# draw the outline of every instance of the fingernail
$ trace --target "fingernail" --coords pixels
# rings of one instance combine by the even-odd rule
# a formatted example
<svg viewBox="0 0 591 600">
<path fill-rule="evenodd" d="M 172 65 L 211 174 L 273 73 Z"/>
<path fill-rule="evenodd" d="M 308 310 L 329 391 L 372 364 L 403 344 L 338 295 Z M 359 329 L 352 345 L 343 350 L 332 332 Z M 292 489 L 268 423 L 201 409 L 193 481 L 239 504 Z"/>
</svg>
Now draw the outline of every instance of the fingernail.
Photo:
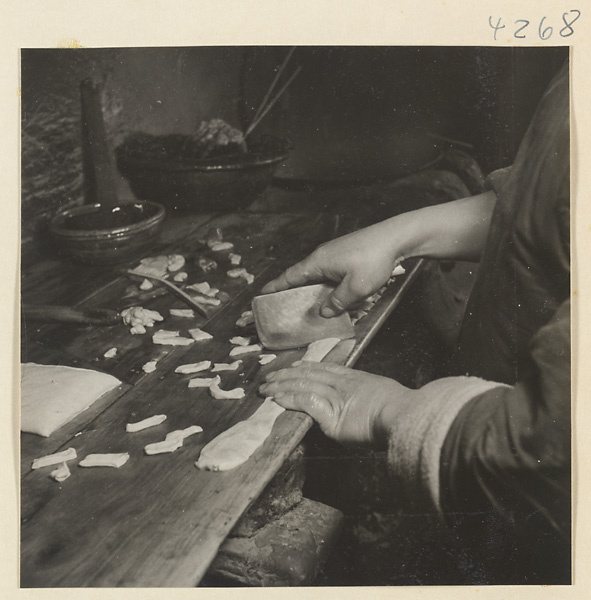
<svg viewBox="0 0 591 600">
<path fill-rule="evenodd" d="M 335 310 L 331 307 L 327 305 L 326 305 L 321 308 L 321 309 L 320 313 L 322 317 L 329 318 L 334 317 L 336 314 Z"/>
</svg>

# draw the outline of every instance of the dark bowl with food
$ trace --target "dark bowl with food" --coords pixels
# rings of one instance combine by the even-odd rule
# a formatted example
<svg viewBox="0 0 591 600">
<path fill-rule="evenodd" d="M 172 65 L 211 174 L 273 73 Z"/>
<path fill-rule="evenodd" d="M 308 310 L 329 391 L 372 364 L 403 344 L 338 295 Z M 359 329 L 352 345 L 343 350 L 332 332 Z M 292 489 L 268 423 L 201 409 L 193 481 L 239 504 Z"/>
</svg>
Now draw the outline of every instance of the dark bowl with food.
<svg viewBox="0 0 591 600">
<path fill-rule="evenodd" d="M 84 263 L 95 264 L 108 264 L 117 263 L 137 256 L 149 246 L 160 233 L 165 215 L 165 207 L 153 202 L 136 201 L 122 203 L 116 206 L 104 206 L 100 204 L 83 205 L 61 211 L 51 221 L 49 229 L 60 254 Z"/>
<path fill-rule="evenodd" d="M 286 140 L 270 136 L 261 136 L 240 144 L 229 144 L 224 147 L 211 149 L 204 155 L 203 144 L 191 136 L 178 134 L 157 136 L 139 133 L 130 135 L 116 150 L 117 166 L 128 181 L 133 192 L 138 198 L 160 202 L 169 209 L 190 212 L 226 212 L 246 207 L 267 189 L 279 164 L 286 159 L 290 145 Z"/>
</svg>

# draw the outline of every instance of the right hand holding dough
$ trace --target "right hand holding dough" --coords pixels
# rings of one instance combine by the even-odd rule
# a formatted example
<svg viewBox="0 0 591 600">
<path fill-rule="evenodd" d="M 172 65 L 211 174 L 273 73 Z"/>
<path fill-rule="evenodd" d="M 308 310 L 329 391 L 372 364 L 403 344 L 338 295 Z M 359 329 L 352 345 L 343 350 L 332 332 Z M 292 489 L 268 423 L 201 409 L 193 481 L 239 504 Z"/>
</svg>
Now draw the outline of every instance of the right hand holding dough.
<svg viewBox="0 0 591 600">
<path fill-rule="evenodd" d="M 394 252 L 391 234 L 383 222 L 336 239 L 320 246 L 308 257 L 289 268 L 277 278 L 266 285 L 263 289 L 263 293 L 276 292 L 308 284 L 330 281 L 338 285 L 327 298 L 321 310 L 322 317 L 330 317 L 339 314 L 359 301 L 373 294 L 387 282 L 394 268 L 403 259 Z"/>
</svg>

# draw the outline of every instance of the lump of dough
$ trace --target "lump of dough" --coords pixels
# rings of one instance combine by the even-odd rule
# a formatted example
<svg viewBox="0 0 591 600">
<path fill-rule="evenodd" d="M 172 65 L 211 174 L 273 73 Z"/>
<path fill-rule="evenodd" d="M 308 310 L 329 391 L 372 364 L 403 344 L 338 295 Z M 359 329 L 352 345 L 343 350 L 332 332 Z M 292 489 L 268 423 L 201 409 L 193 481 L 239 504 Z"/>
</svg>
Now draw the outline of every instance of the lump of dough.
<svg viewBox="0 0 591 600">
<path fill-rule="evenodd" d="M 64 481 L 71 476 L 71 473 L 68 466 L 66 462 L 62 462 L 59 467 L 51 472 L 51 477 L 55 480 L 60 483 Z"/>
<path fill-rule="evenodd" d="M 218 384 L 222 381 L 219 375 L 212 378 L 198 377 L 189 380 L 188 385 L 189 388 L 205 388 L 205 387 L 209 388 L 214 382 Z"/>
<path fill-rule="evenodd" d="M 230 428 L 215 438 L 203 448 L 198 460 L 195 464 L 197 468 L 214 471 L 223 471 L 232 469 L 247 461 L 250 457 L 263 443 L 271 433 L 275 420 L 285 410 L 268 397 L 252 416 Z"/>
<path fill-rule="evenodd" d="M 326 355 L 341 341 L 340 338 L 323 338 L 325 339 L 318 340 L 310 344 L 306 352 L 302 358 L 301 361 L 321 362 Z"/>
<path fill-rule="evenodd" d="M 117 349 L 115 346 L 104 353 L 104 358 L 108 358 L 106 359 L 113 358 L 117 353 Z"/>
<path fill-rule="evenodd" d="M 212 372 L 230 371 L 234 371 L 238 369 L 242 363 L 242 360 L 237 360 L 230 363 L 215 363 L 212 369 Z"/>
<path fill-rule="evenodd" d="M 169 311 L 170 315 L 174 317 L 187 318 L 194 318 L 195 316 L 194 311 L 191 309 L 179 309 L 171 308 Z"/>
<path fill-rule="evenodd" d="M 241 399 L 245 397 L 245 392 L 243 388 L 235 388 L 231 390 L 223 390 L 219 387 L 219 383 L 214 381 L 209 387 L 210 392 L 213 398 L 221 400 L 226 399 Z"/>
<path fill-rule="evenodd" d="M 180 365 L 175 369 L 175 373 L 186 374 L 191 374 L 206 370 L 211 367 L 211 361 L 207 360 L 202 362 Z"/>
<path fill-rule="evenodd" d="M 178 331 L 159 330 L 154 334 L 152 339 L 154 344 L 167 345 L 176 345 L 181 346 L 193 344 L 195 340 L 191 338 L 180 337 Z"/>
<path fill-rule="evenodd" d="M 176 273 L 172 279 L 176 282 L 183 282 L 187 280 L 188 279 L 188 275 L 186 272 L 182 271 L 177 273 Z"/>
<path fill-rule="evenodd" d="M 405 268 L 400 265 L 397 265 L 392 272 L 392 277 L 394 277 L 405 274 L 406 272 Z"/>
<path fill-rule="evenodd" d="M 254 318 L 252 310 L 247 310 L 242 313 L 240 317 L 236 322 L 236 326 L 242 328 L 254 323 Z"/>
<path fill-rule="evenodd" d="M 199 426 L 194 425 L 182 430 L 176 430 L 168 433 L 163 441 L 145 445 L 144 452 L 148 455 L 152 455 L 173 452 L 182 446 L 185 438 L 203 431 L 203 429 Z"/>
<path fill-rule="evenodd" d="M 199 295 L 191 297 L 196 302 L 202 305 L 208 306 L 209 305 L 214 306 L 218 306 L 221 304 L 221 300 L 218 298 L 212 297 L 205 295 Z"/>
<path fill-rule="evenodd" d="M 166 420 L 166 415 L 161 414 L 159 415 L 155 415 L 134 423 L 128 423 L 126 426 L 126 432 L 131 433 L 137 432 L 160 424 Z"/>
<path fill-rule="evenodd" d="M 276 354 L 261 354 L 259 357 L 259 364 L 264 365 L 268 364 L 277 358 Z"/>
<path fill-rule="evenodd" d="M 185 264 L 185 258 L 181 255 L 177 254 L 167 255 L 167 270 L 170 272 L 175 272 L 180 270 Z"/>
<path fill-rule="evenodd" d="M 146 291 L 150 290 L 154 287 L 153 283 L 149 280 L 147 279 L 143 279 L 143 280 L 139 287 L 141 291 Z"/>
<path fill-rule="evenodd" d="M 195 328 L 193 329 L 188 330 L 189 335 L 196 341 L 201 341 L 211 339 L 214 337 L 212 335 L 198 328 Z"/>
<path fill-rule="evenodd" d="M 131 327 L 132 334 L 145 333 L 145 327 L 152 327 L 156 321 L 163 321 L 163 317 L 156 311 L 145 309 L 139 306 L 133 306 L 121 311 L 121 315 L 123 322 Z"/>
<path fill-rule="evenodd" d="M 241 264 L 242 259 L 241 255 L 240 255 L 236 253 L 230 253 L 229 255 L 229 259 L 231 264 L 237 266 Z"/>
<path fill-rule="evenodd" d="M 246 346 L 250 345 L 251 341 L 251 337 L 237 336 L 233 336 L 229 341 L 231 344 L 239 346 Z"/>
<path fill-rule="evenodd" d="M 252 344 L 254 345 L 240 346 L 236 346 L 231 350 L 229 354 L 231 357 L 247 353 L 258 352 L 262 351 L 262 346 L 259 344 Z"/>
<path fill-rule="evenodd" d="M 215 252 L 216 252 L 233 249 L 234 245 L 230 242 L 218 242 L 210 246 L 211 250 Z"/>
<path fill-rule="evenodd" d="M 155 360 L 151 360 L 146 363 L 142 366 L 142 370 L 146 373 L 151 373 L 155 371 L 157 367 L 157 361 Z"/>
<path fill-rule="evenodd" d="M 250 273 L 244 268 L 236 268 L 228 271 L 227 273 L 228 277 L 233 278 L 243 278 L 248 284 L 252 284 L 254 280 L 254 276 Z"/>
<path fill-rule="evenodd" d="M 203 282 L 189 285 L 185 289 L 195 291 L 203 295 L 213 297 L 219 293 L 219 289 L 211 287 L 208 282 Z"/>
<path fill-rule="evenodd" d="M 77 465 L 81 467 L 106 467 L 119 468 L 125 464 L 129 459 L 129 453 L 105 453 L 103 454 L 89 454 Z"/>
<path fill-rule="evenodd" d="M 34 459 L 31 467 L 33 470 L 48 466 L 52 466 L 58 464 L 77 458 L 77 453 L 75 448 L 68 448 L 67 450 L 60 452 L 48 455 L 38 458 Z"/>
</svg>

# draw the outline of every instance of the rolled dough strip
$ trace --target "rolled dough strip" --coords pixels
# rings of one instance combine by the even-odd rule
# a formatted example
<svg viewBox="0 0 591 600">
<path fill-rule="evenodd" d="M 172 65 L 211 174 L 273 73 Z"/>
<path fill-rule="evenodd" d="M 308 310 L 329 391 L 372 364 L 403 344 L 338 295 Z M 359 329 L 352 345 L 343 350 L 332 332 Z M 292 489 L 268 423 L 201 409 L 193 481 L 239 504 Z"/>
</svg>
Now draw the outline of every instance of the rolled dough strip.
<svg viewBox="0 0 591 600">
<path fill-rule="evenodd" d="M 71 476 L 71 473 L 68 466 L 66 462 L 63 462 L 59 467 L 51 472 L 51 477 L 55 480 L 60 483 L 64 481 Z"/>
<path fill-rule="evenodd" d="M 254 352 L 258 352 L 262 351 L 262 346 L 259 344 L 252 344 L 254 345 L 242 346 L 236 346 L 230 351 L 229 356 L 234 357 L 242 354 Z"/>
<path fill-rule="evenodd" d="M 219 383 L 213 381 L 209 388 L 211 394 L 214 398 L 219 400 L 228 399 L 240 399 L 244 398 L 245 394 L 244 389 L 240 387 L 229 390 L 224 390 L 219 387 Z"/>
<path fill-rule="evenodd" d="M 193 296 L 192 299 L 200 304 L 207 306 L 218 306 L 221 304 L 221 300 L 219 298 L 211 297 L 208 295 L 204 295 L 200 294 L 202 295 Z"/>
<path fill-rule="evenodd" d="M 340 342 L 340 338 L 325 338 L 314 342 L 309 345 L 307 350 L 301 360 L 304 361 L 317 362 L 321 362 L 328 353 Z"/>
<path fill-rule="evenodd" d="M 203 431 L 203 429 L 199 426 L 194 425 L 182 430 L 176 430 L 168 433 L 163 441 L 150 444 L 144 447 L 144 452 L 148 455 L 152 455 L 173 452 L 182 446 L 185 438 Z"/>
<path fill-rule="evenodd" d="M 169 310 L 170 315 L 174 317 L 187 318 L 194 318 L 195 314 L 193 310 L 189 309 L 174 309 L 174 308 Z"/>
<path fill-rule="evenodd" d="M 89 454 L 77 465 L 81 467 L 106 467 L 119 468 L 125 464 L 129 459 L 129 453 L 105 453 L 103 454 Z"/>
<path fill-rule="evenodd" d="M 35 459 L 32 464 L 32 469 L 36 469 L 48 466 L 52 466 L 70 460 L 77 458 L 77 453 L 75 448 L 68 448 L 67 450 L 60 452 L 48 455 Z"/>
<path fill-rule="evenodd" d="M 212 245 L 211 248 L 212 251 L 216 252 L 233 249 L 234 245 L 230 242 L 219 242 L 217 243 Z"/>
<path fill-rule="evenodd" d="M 274 354 L 261 354 L 259 357 L 259 364 L 264 365 L 268 364 L 277 358 L 278 357 Z"/>
<path fill-rule="evenodd" d="M 246 346 L 250 345 L 251 341 L 251 337 L 237 336 L 233 336 L 229 341 L 231 344 L 239 346 Z"/>
<path fill-rule="evenodd" d="M 219 289 L 211 287 L 208 282 L 203 282 L 190 285 L 185 289 L 195 291 L 201 294 L 212 297 L 219 293 Z"/>
<path fill-rule="evenodd" d="M 212 372 L 233 371 L 237 370 L 243 362 L 241 360 L 237 360 L 230 363 L 215 363 L 212 369 Z"/>
<path fill-rule="evenodd" d="M 191 338 L 180 337 L 178 331 L 159 330 L 153 335 L 152 340 L 154 344 L 167 345 L 176 345 L 181 346 L 193 344 L 195 340 Z"/>
<path fill-rule="evenodd" d="M 201 362 L 182 365 L 178 366 L 175 370 L 175 373 L 187 374 L 191 374 L 200 372 L 209 369 L 211 366 L 211 361 L 207 360 Z"/>
<path fill-rule="evenodd" d="M 213 337 L 212 335 L 198 328 L 194 328 L 196 329 L 192 329 L 188 330 L 189 335 L 196 341 L 202 341 L 210 339 L 214 338 Z"/>
<path fill-rule="evenodd" d="M 185 265 L 185 258 L 181 255 L 177 254 L 167 255 L 167 268 L 169 272 L 173 272 L 178 271 Z"/>
<path fill-rule="evenodd" d="M 221 381 L 220 375 L 215 377 L 209 378 L 199 377 L 189 380 L 188 385 L 189 388 L 209 388 L 216 381 L 218 385 Z"/>
<path fill-rule="evenodd" d="M 237 266 L 241 264 L 242 259 L 241 255 L 240 255 L 236 253 L 230 253 L 229 256 L 230 263 L 235 266 Z"/>
<path fill-rule="evenodd" d="M 195 464 L 197 468 L 204 470 L 223 471 L 232 469 L 246 462 L 250 457 L 264 442 L 271 433 L 275 420 L 284 410 L 268 397 L 258 410 L 249 418 L 235 425 L 215 438 L 203 448 L 198 460 Z"/>
<path fill-rule="evenodd" d="M 126 432 L 132 433 L 140 431 L 160 424 L 166 420 L 167 416 L 162 414 L 160 415 L 155 415 L 142 420 L 143 421 L 132 423 L 128 423 L 126 426 Z"/>
</svg>

